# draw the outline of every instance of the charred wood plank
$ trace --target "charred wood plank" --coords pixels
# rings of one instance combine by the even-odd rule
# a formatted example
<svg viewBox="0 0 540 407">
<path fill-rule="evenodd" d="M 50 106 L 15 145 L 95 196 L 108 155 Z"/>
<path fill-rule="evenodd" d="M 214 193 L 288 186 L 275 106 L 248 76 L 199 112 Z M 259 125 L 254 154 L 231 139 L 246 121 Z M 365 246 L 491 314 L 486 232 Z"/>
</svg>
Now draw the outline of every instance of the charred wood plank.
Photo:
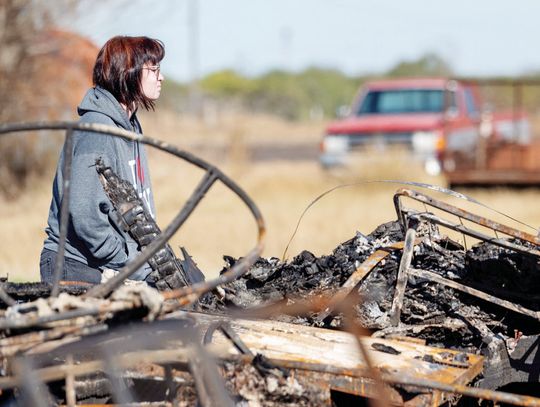
<svg viewBox="0 0 540 407">
<path fill-rule="evenodd" d="M 2 300 L 6 305 L 11 306 L 15 304 L 16 302 L 6 291 L 4 288 L 4 283 L 2 282 L 0 282 L 0 300 Z"/>
<path fill-rule="evenodd" d="M 317 320 L 322 321 L 327 317 L 351 294 L 352 290 L 366 278 L 377 265 L 393 251 L 401 249 L 404 247 L 404 242 L 396 242 L 386 247 L 378 249 L 365 260 L 352 274 L 339 290 L 335 292 L 327 308 L 318 315 Z M 414 244 L 418 244 L 421 240 L 416 240 Z"/>
<path fill-rule="evenodd" d="M 138 195 L 131 183 L 120 178 L 99 157 L 96 161 L 96 169 L 105 192 L 119 216 L 121 225 L 133 238 L 140 246 L 142 251 L 162 232 Z M 188 278 L 179 261 L 174 254 L 173 250 L 167 243 L 147 260 L 154 273 L 155 285 L 161 290 L 179 288 L 188 285 Z"/>
<path fill-rule="evenodd" d="M 392 307 L 390 313 L 390 322 L 392 326 L 398 326 L 401 314 L 401 310 L 408 277 L 408 272 L 412 259 L 416 234 L 416 230 L 413 228 L 409 228 L 406 233 L 404 248 L 399 267 L 397 280 Z"/>
<path fill-rule="evenodd" d="M 270 359 L 273 364 L 279 366 L 331 374 L 334 380 L 329 383 L 331 389 L 334 382 L 337 390 L 344 391 L 336 383 L 343 383 L 343 376 L 352 377 L 359 380 L 352 380 L 349 389 L 352 394 L 360 394 L 356 392 L 369 378 L 369 372 L 358 348 L 355 336 L 345 332 L 296 325 L 277 321 L 233 319 L 228 317 L 208 314 L 190 313 L 202 331 L 218 321 L 227 321 L 241 339 L 253 353 L 259 353 Z M 367 350 L 375 368 L 390 377 L 396 380 L 401 377 L 414 382 L 414 377 L 420 377 L 424 380 L 439 380 L 443 383 L 467 383 L 481 372 L 483 357 L 452 350 L 428 347 L 417 343 L 377 338 L 362 337 L 361 341 Z M 225 346 L 229 355 L 240 357 L 237 348 L 217 330 L 213 339 L 216 345 Z M 377 396 L 366 391 L 361 396 Z M 391 353 L 384 351 L 386 347 L 396 350 Z M 180 311 L 171 315 L 186 315 Z"/>
</svg>

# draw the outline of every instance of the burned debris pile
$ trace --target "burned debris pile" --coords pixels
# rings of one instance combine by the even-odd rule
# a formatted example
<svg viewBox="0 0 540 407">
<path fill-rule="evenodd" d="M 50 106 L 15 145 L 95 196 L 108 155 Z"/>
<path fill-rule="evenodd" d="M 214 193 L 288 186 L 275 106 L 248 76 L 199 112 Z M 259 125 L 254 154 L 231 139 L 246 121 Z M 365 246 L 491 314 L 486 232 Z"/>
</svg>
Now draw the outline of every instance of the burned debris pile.
<svg viewBox="0 0 540 407">
<path fill-rule="evenodd" d="M 367 235 L 357 232 L 354 237 L 338 246 L 331 254 L 318 257 L 305 250 L 288 262 L 257 257 L 243 274 L 228 280 L 221 275 L 217 284 L 203 282 L 196 286 L 159 293 L 146 286 L 121 286 L 108 295 L 90 295 L 97 287 L 64 283 L 57 298 L 50 295 L 52 286 L 40 283 L 2 283 L 2 298 L 10 301 L 0 320 L 3 334 L 0 340 L 2 360 L 1 401 L 21 400 L 19 392 L 54 403 L 174 403 L 181 405 L 212 405 L 212 400 L 219 400 L 222 405 L 339 405 L 337 394 L 373 397 L 381 396 L 372 368 L 389 384 L 386 395 L 392 402 L 417 404 L 434 403 L 433 396 L 444 389 L 447 393 L 437 403 L 452 399 L 451 393 L 523 405 L 525 397 L 496 391 L 506 385 L 536 381 L 540 306 L 538 290 L 538 257 L 533 237 L 508 230 L 509 239 L 482 239 L 477 232 L 456 226 L 463 234 L 481 238 L 470 247 L 447 236 L 441 229 L 453 226 L 444 220 L 403 210 L 401 220 L 384 223 Z M 351 330 L 351 315 L 355 326 L 371 334 L 361 340 L 343 331 Z M 225 257 L 224 277 L 243 260 Z M 263 309 L 264 319 L 242 319 Z M 367 350 L 373 359 L 367 367 L 361 354 Z M 289 311 L 296 304 L 304 304 L 304 311 Z M 42 380 L 50 385 L 30 389 Z M 424 199 L 424 195 L 409 191 L 403 192 Z M 30 369 L 37 372 L 35 377 L 25 375 Z M 473 382 L 478 388 L 458 386 Z"/>
<path fill-rule="evenodd" d="M 305 250 L 288 262 L 261 258 L 265 229 L 261 213 L 244 191 L 213 165 L 163 142 L 113 128 L 70 123 L 0 125 L 0 134 L 43 129 L 66 129 L 66 146 L 73 130 L 91 131 L 143 142 L 205 170 L 200 183 L 164 232 L 153 224 L 137 194 L 111 171 L 98 164 L 104 188 L 119 216 L 119 225 L 140 244 L 142 254 L 101 284 L 90 285 L 61 281 L 61 262 L 57 263 L 52 284 L 0 282 L 0 404 L 30 406 L 98 404 L 176 406 L 268 406 L 349 405 L 361 398 L 377 398 L 380 405 L 438 405 L 457 402 L 461 396 L 517 405 L 540 406 L 540 399 L 498 391 L 508 384 L 539 383 L 540 308 L 539 280 L 540 238 L 506 226 L 412 190 L 400 188 L 393 197 L 398 221 L 385 223 L 368 235 L 358 233 L 326 256 L 317 257 Z M 215 182 L 221 182 L 247 206 L 258 228 L 256 247 L 239 259 L 226 257 L 227 267 L 218 278 L 201 282 L 196 265 L 185 251 L 183 260 L 178 259 L 166 242 L 181 227 Z M 129 277 L 146 261 L 154 268 L 155 288 L 142 284 L 127 284 Z M 66 241 L 68 217 L 62 219 L 60 242 Z M 404 206 L 404 200 L 420 202 L 424 211 Z M 462 242 L 448 236 L 448 230 L 463 237 Z M 69 196 L 69 182 L 63 184 L 63 196 Z M 63 213 L 69 200 L 62 201 Z"/>
<path fill-rule="evenodd" d="M 479 325 L 486 326 L 491 333 L 514 339 L 516 330 L 526 334 L 540 333 L 539 321 L 508 310 L 489 302 L 421 277 L 410 276 L 405 293 L 399 326 L 391 327 L 390 315 L 402 251 L 390 252 L 363 280 L 357 290 L 356 316 L 362 325 L 381 335 L 407 335 L 423 339 L 430 345 L 477 351 L 482 347 L 485 332 L 478 329 Z M 369 235 L 358 234 L 353 238 L 341 244 L 329 255 L 317 257 L 305 250 L 289 262 L 282 262 L 275 258 L 260 259 L 240 278 L 222 287 L 221 293 L 204 296 L 202 310 L 226 312 L 231 309 L 248 308 L 280 300 L 303 301 L 317 295 L 331 295 L 345 283 L 360 265 L 366 261 L 376 250 L 404 240 L 404 234 L 398 222 L 390 222 L 380 226 Z M 459 243 L 439 234 L 425 234 L 422 240 L 415 248 L 411 267 L 432 272 L 449 279 L 536 311 L 540 309 L 538 259 L 488 243 L 482 242 L 467 250 Z M 342 320 L 338 311 L 322 319 L 318 313 L 296 317 L 277 316 L 277 318 L 300 324 L 329 328 L 343 328 Z M 225 257 L 228 262 L 234 263 L 234 259 Z"/>
<path fill-rule="evenodd" d="M 453 223 L 432 214 L 418 214 L 401 207 L 401 220 L 381 225 L 369 235 L 358 233 L 351 239 L 339 245 L 330 255 L 317 257 L 305 250 L 289 262 L 282 262 L 276 258 L 260 259 L 241 277 L 202 298 L 201 307 L 207 312 L 229 312 L 279 301 L 291 304 L 317 300 L 321 296 L 328 298 L 330 306 L 299 315 L 271 315 L 273 319 L 308 326 L 345 330 L 342 307 L 353 309 L 356 322 L 371 331 L 372 337 L 386 338 L 407 337 L 416 338 L 431 346 L 454 349 L 485 356 L 484 374 L 477 384 L 494 390 L 510 383 L 537 381 L 538 340 L 540 332 L 539 259 L 538 238 L 448 206 L 417 192 L 405 190 L 397 193 L 429 203 L 450 213 L 455 212 L 461 217 L 492 231 L 494 236 L 487 236 L 470 226 L 464 227 L 462 222 Z M 463 233 L 464 243 L 452 239 L 443 233 L 443 227 Z M 466 247 L 468 236 L 479 239 L 470 247 Z M 502 240 L 496 232 L 507 234 Z M 225 257 L 231 265 L 235 259 Z"/>
<path fill-rule="evenodd" d="M 318 257 L 305 250 L 286 263 L 276 258 L 254 258 L 244 272 L 231 279 L 226 276 L 246 261 L 225 256 L 226 268 L 215 281 L 159 293 L 148 286 L 120 286 L 107 295 L 103 285 L 61 284 L 59 297 L 51 296 L 51 285 L 40 283 L 17 284 L 4 281 L 0 287 L 5 307 L 0 320 L 1 389 L 0 402 L 21 401 L 31 406 L 39 397 L 51 404 L 98 403 L 175 403 L 179 405 L 234 405 L 277 406 L 340 405 L 338 395 L 382 397 L 377 380 L 385 381 L 385 395 L 392 403 L 439 404 L 462 395 L 522 405 L 533 399 L 498 391 L 508 385 L 537 383 L 540 322 L 539 269 L 536 237 L 479 219 L 509 238 L 488 237 L 461 222 L 455 224 L 429 213 L 417 213 L 400 206 L 398 220 L 385 223 L 366 236 L 359 232 L 328 255 Z M 456 229 L 465 238 L 462 242 L 447 236 L 443 229 Z M 425 201 L 429 197 L 406 189 L 399 193 Z M 478 240 L 468 248 L 466 236 L 474 236 Z M 371 362 L 367 365 L 362 352 L 369 352 Z M 358 332 L 370 333 L 359 340 Z M 430 198 L 430 205 L 443 205 Z M 473 383 L 476 387 L 458 386 Z M 470 214 L 460 213 L 466 220 Z"/>
</svg>

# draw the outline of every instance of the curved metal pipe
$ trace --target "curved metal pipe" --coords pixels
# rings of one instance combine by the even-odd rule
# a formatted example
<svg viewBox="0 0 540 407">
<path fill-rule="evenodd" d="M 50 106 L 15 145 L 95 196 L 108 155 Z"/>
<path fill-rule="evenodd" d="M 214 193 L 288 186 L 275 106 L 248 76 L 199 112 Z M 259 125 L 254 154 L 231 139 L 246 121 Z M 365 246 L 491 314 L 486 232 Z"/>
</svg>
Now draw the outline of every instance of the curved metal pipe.
<svg viewBox="0 0 540 407">
<path fill-rule="evenodd" d="M 219 180 L 240 198 L 249 209 L 257 224 L 257 243 L 254 248 L 228 271 L 212 281 L 199 283 L 176 292 L 186 292 L 192 301 L 205 292 L 241 276 L 261 253 L 264 246 L 265 230 L 265 224 L 261 213 L 249 196 L 231 179 L 216 167 L 199 158 L 168 143 L 146 136 L 118 128 L 100 124 L 69 122 L 34 122 L 32 123 L 17 123 L 0 125 L 0 136 L 8 133 L 39 130 L 56 130 L 87 131 L 102 134 L 106 134 L 144 143 L 182 159 L 204 170 L 210 174 L 200 184 L 192 197 L 196 201 L 202 198 L 197 195 L 198 189 L 204 194 L 215 180 Z M 119 274 L 114 278 L 89 290 L 84 296 L 103 297 L 110 293 L 147 261 L 179 229 L 193 208 L 185 206 L 161 234 L 138 257 L 121 269 Z"/>
</svg>

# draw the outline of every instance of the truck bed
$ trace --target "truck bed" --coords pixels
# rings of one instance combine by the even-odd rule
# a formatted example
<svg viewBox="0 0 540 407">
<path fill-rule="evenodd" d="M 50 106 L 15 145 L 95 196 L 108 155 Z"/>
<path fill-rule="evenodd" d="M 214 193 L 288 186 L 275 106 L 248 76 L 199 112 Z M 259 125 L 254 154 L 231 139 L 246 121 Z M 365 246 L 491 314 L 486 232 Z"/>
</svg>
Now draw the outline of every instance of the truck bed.
<svg viewBox="0 0 540 407">
<path fill-rule="evenodd" d="M 504 185 L 527 186 L 540 186 L 540 141 L 536 141 L 530 144 L 524 145 L 505 143 L 493 143 L 485 147 L 485 149 L 479 148 L 476 154 L 476 159 L 474 163 L 464 164 L 458 157 L 454 157 L 456 170 L 450 171 L 446 171 L 446 177 L 449 184 L 453 186 L 460 185 Z"/>
</svg>

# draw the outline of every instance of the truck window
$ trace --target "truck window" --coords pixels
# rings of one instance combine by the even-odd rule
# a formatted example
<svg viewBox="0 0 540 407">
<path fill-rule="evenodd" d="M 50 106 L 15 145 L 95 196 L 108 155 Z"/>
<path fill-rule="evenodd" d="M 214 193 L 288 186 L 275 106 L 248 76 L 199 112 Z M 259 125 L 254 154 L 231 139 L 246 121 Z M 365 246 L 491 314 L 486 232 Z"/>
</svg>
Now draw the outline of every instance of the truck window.
<svg viewBox="0 0 540 407">
<path fill-rule="evenodd" d="M 357 113 L 358 115 L 369 114 L 388 114 L 411 113 L 434 113 L 443 111 L 444 103 L 444 91 L 439 89 L 401 89 L 397 90 L 379 90 L 369 91 L 366 95 Z"/>
</svg>

